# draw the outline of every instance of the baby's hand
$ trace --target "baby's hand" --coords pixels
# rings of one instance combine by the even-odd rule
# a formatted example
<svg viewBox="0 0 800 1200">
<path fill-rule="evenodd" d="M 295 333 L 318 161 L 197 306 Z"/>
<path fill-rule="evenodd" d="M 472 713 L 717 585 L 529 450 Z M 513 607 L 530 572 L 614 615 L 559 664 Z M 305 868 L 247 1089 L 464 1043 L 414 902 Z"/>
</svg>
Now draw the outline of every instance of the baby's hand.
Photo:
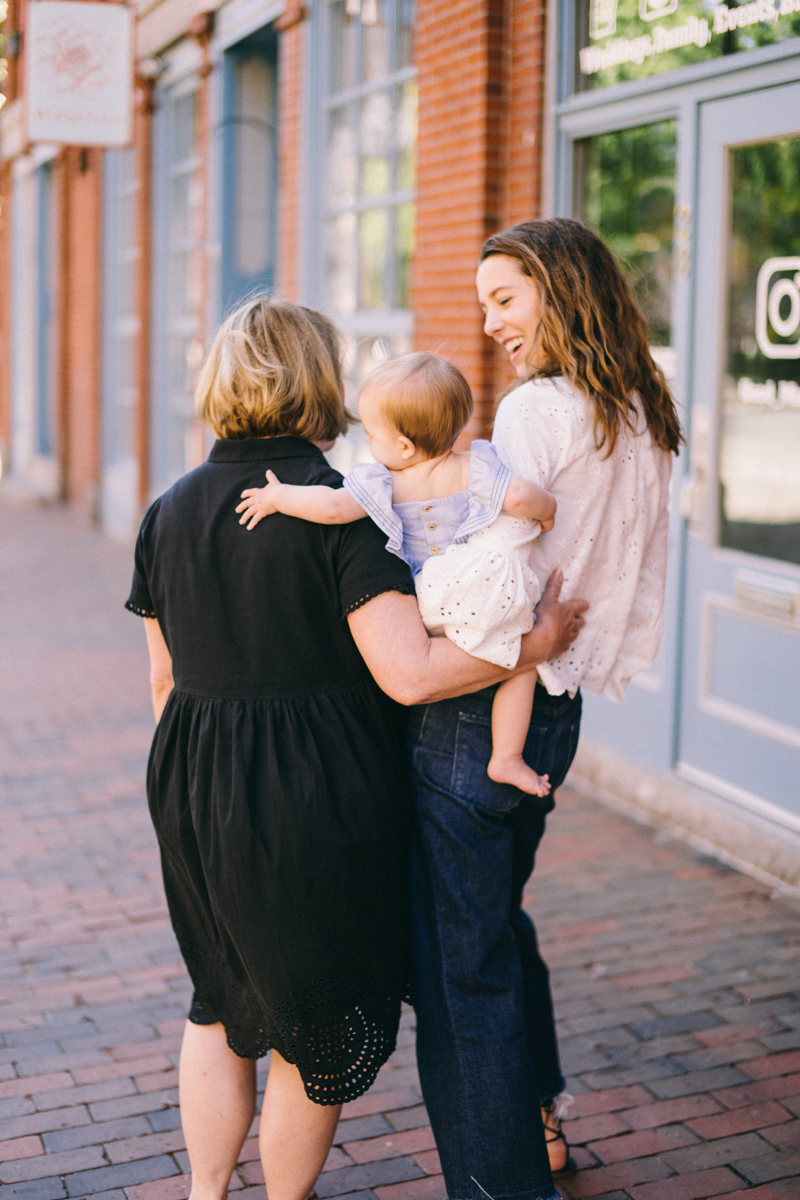
<svg viewBox="0 0 800 1200">
<path fill-rule="evenodd" d="M 239 523 L 247 526 L 247 530 L 252 530 L 265 517 L 279 511 L 277 507 L 277 491 L 281 486 L 280 482 L 271 470 L 266 471 L 267 485 L 262 488 L 253 488 L 247 489 L 241 493 L 243 499 L 236 509 L 236 513 L 242 513 Z"/>
<path fill-rule="evenodd" d="M 554 526 L 555 522 L 554 517 L 549 519 L 540 519 L 540 523 L 542 532 L 549 532 Z"/>
</svg>

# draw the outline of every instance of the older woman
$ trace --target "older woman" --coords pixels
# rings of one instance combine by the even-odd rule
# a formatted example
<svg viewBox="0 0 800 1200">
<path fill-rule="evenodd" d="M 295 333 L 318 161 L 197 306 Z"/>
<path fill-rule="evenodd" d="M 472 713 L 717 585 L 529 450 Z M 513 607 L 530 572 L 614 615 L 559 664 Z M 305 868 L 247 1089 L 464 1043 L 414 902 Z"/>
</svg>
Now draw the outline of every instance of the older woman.
<svg viewBox="0 0 800 1200">
<path fill-rule="evenodd" d="M 251 534 L 239 525 L 235 510 L 241 491 L 271 467 L 288 483 L 341 485 L 322 455 L 346 424 L 335 330 L 322 316 L 288 303 L 257 299 L 240 308 L 222 326 L 198 384 L 200 411 L 219 437 L 206 463 L 180 480 L 152 506 L 141 525 L 129 608 L 145 618 L 157 726 L 148 771 L 148 797 L 160 844 L 169 911 L 195 990 L 181 1052 L 181 1112 L 193 1177 L 191 1200 L 221 1200 L 253 1118 L 256 1058 L 273 1051 L 260 1125 L 260 1147 L 270 1200 L 305 1200 L 324 1162 L 342 1103 L 364 1092 L 393 1049 L 407 970 L 406 925 L 409 803 L 398 702 L 408 704 L 458 695 L 498 682 L 509 674 L 460 651 L 446 639 L 429 640 L 421 623 L 407 566 L 386 551 L 382 534 L 370 521 L 326 528 L 276 514 Z M 551 657 L 572 641 L 582 627 L 581 604 L 558 605 L 555 581 L 540 606 L 538 623 L 524 641 L 519 670 Z"/>
</svg>

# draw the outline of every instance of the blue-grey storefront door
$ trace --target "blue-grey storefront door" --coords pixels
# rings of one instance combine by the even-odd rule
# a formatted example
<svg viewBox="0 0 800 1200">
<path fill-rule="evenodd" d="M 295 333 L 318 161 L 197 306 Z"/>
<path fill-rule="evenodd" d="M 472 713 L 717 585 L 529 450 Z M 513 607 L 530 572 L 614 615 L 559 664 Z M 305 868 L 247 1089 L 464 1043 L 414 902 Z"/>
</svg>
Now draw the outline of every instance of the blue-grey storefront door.
<svg viewBox="0 0 800 1200">
<path fill-rule="evenodd" d="M 700 103 L 697 155 L 693 341 L 690 386 L 690 473 L 682 493 L 688 529 L 684 584 L 683 660 L 678 741 L 680 774 L 800 828 L 800 83 L 790 83 Z"/>
</svg>

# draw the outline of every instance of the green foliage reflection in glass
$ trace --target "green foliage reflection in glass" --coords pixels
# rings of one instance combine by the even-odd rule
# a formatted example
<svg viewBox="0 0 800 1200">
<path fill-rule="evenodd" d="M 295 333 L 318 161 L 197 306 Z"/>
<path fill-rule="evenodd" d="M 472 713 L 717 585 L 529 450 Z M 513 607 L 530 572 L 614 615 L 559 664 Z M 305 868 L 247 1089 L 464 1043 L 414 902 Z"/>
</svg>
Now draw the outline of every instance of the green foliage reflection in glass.
<svg viewBox="0 0 800 1200">
<path fill-rule="evenodd" d="M 755 380 L 776 379 L 800 379 L 800 359 L 767 359 L 757 348 L 754 336 L 754 310 L 757 276 L 763 263 L 770 258 L 800 255 L 800 137 L 735 148 L 731 152 L 730 184 L 732 200 L 729 312 L 730 346 L 729 371 L 734 378 L 747 375 Z"/>
<path fill-rule="evenodd" d="M 800 137 L 735 148 L 730 153 L 731 234 L 728 257 L 728 311 L 727 370 L 724 379 L 720 455 L 721 545 L 764 556 L 800 564 L 800 367 L 798 322 L 800 307 L 798 269 L 800 262 Z M 757 302 L 758 279 L 762 271 L 762 303 Z"/>
<path fill-rule="evenodd" d="M 673 227 L 675 189 L 676 121 L 667 121 L 599 135 L 577 143 L 576 161 L 578 188 L 577 207 L 580 217 L 604 239 L 618 257 L 647 318 L 651 346 L 670 346 Z"/>
<path fill-rule="evenodd" d="M 751 6 L 742 15 L 743 25 L 739 28 L 737 10 L 747 6 L 737 0 L 683 0 L 673 4 L 656 0 L 576 0 L 576 33 L 575 90 L 579 92 L 664 73 L 694 63 L 718 58 L 800 37 L 800 8 L 788 13 L 789 0 L 762 0 L 761 6 Z M 581 63 L 580 51 L 595 48 L 611 51 L 616 48 L 620 61 L 586 72 Z M 678 44 L 671 47 L 669 35 L 682 28 L 686 36 L 677 38 Z M 649 52 L 640 52 L 650 38 Z M 702 34 L 701 20 L 707 23 L 707 30 Z M 661 41 L 655 30 L 665 31 Z M 626 58 L 625 43 L 631 51 Z M 757 19 L 770 14 L 768 20 Z"/>
</svg>

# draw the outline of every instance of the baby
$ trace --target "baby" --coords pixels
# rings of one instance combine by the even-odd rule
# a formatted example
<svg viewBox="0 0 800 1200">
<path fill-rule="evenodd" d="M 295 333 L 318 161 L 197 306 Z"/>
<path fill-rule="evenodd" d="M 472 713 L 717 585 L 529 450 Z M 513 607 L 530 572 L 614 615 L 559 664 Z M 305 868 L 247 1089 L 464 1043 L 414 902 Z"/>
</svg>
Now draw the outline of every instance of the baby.
<svg viewBox="0 0 800 1200">
<path fill-rule="evenodd" d="M 473 399 L 463 374 L 444 358 L 430 353 L 414 353 L 384 364 L 368 375 L 358 394 L 358 410 L 375 463 L 357 465 L 344 480 L 343 488 L 283 485 L 270 470 L 266 487 L 244 490 L 240 522 L 252 530 L 263 517 L 277 512 L 323 524 L 349 523 L 369 516 L 388 536 L 387 549 L 407 561 L 414 577 L 421 617 L 430 634 L 446 636 L 471 655 L 509 669 L 518 663 L 521 636 L 533 627 L 533 609 L 542 589 L 529 564 L 529 545 L 542 532 L 553 527 L 557 501 L 548 491 L 511 473 L 488 441 L 474 441 L 469 452 L 455 452 L 452 446 L 473 412 Z M 537 676 L 533 670 L 502 683 L 497 691 L 492 708 L 492 754 L 487 770 L 491 779 L 545 797 L 550 789 L 549 777 L 536 774 L 522 759 Z"/>
</svg>

